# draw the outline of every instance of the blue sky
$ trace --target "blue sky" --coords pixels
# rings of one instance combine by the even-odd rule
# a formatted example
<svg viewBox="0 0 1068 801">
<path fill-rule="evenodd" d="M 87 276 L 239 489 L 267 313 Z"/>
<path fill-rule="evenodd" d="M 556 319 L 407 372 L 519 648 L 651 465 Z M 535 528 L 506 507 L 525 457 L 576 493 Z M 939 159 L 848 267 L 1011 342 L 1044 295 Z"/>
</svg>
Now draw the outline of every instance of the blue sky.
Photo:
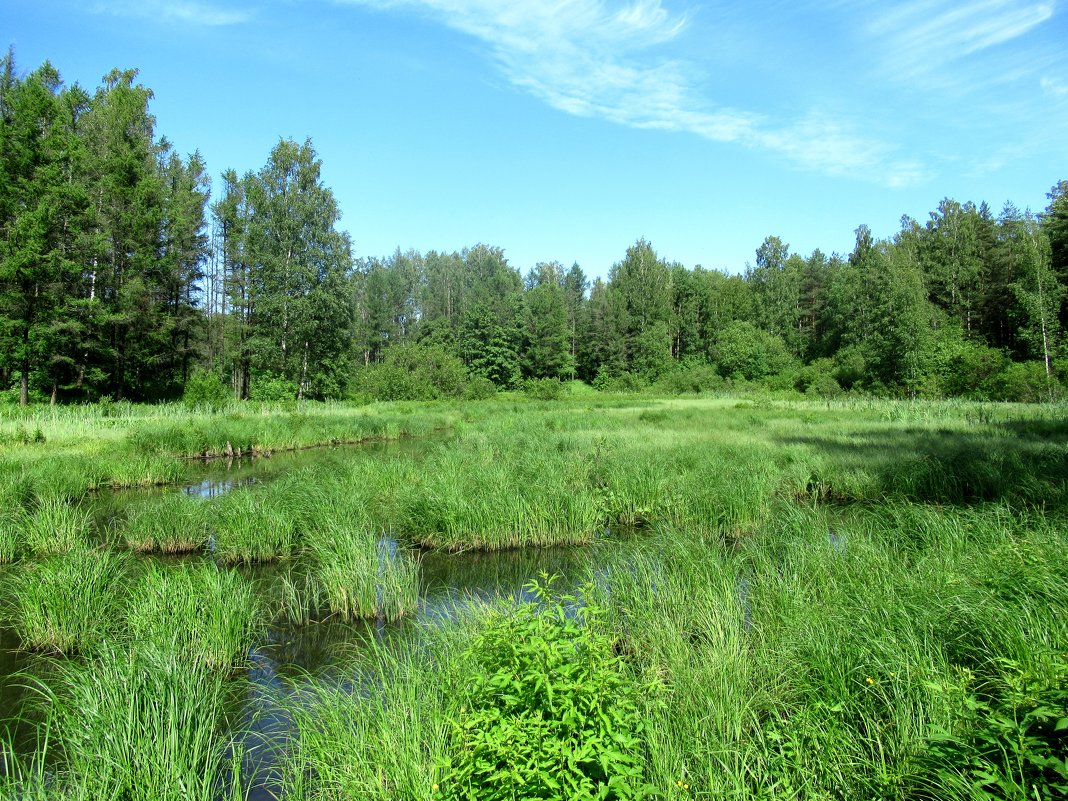
<svg viewBox="0 0 1068 801">
<path fill-rule="evenodd" d="M 643 235 L 668 260 L 740 272 L 766 235 L 779 235 L 796 253 L 850 251 L 856 226 L 867 223 L 877 236 L 892 236 L 903 213 L 923 221 L 943 197 L 1043 209 L 1050 186 L 1068 174 L 1068 0 L 907 0 L 892 4 L 870 0 L 711 2 L 576 0 L 0 0 L 0 31 L 24 71 L 49 58 L 67 80 L 92 89 L 111 67 L 139 68 L 141 82 L 153 89 L 157 129 L 183 154 L 199 148 L 216 180 L 223 169 L 258 170 L 280 137 L 311 138 L 323 161 L 323 180 L 335 192 L 358 256 L 387 255 L 397 248 L 456 250 L 481 242 L 503 247 L 510 263 L 524 271 L 539 261 L 577 262 L 591 275 L 603 275 Z"/>
</svg>

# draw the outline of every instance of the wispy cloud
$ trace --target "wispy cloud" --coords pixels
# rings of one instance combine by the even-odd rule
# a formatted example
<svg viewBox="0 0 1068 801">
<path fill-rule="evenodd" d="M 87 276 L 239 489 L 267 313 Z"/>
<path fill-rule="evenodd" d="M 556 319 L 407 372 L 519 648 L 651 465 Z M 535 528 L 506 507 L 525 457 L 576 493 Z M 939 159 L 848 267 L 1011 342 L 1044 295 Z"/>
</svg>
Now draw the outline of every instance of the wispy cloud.
<svg viewBox="0 0 1068 801">
<path fill-rule="evenodd" d="M 107 0 L 96 3 L 91 7 L 98 13 L 107 13 L 122 16 L 148 18 L 157 20 L 212 27 L 235 25 L 248 21 L 252 16 L 252 12 L 247 10 L 224 8 L 214 5 L 193 0 L 175 0 L 171 2 L 164 0 Z"/>
<path fill-rule="evenodd" d="M 671 13 L 660 0 L 633 0 L 623 3 L 600 0 L 529 0 L 507 4 L 496 0 L 338 0 L 345 3 L 382 9 L 407 8 L 426 13 L 448 26 L 480 40 L 509 82 L 555 108 L 570 114 L 600 118 L 631 127 L 687 132 L 713 141 L 769 150 L 804 169 L 874 181 L 894 187 L 916 182 L 923 172 L 917 163 L 894 160 L 894 146 L 857 133 L 851 124 L 814 113 L 790 122 L 775 121 L 768 114 L 717 103 L 697 89 L 702 73 L 696 64 L 673 57 L 674 45 L 688 30 L 687 15 Z"/>
<path fill-rule="evenodd" d="M 1063 98 L 1068 97 L 1068 83 L 1057 79 L 1046 76 L 1041 79 L 1040 84 L 1042 89 L 1049 94 L 1059 98 Z"/>
<path fill-rule="evenodd" d="M 1020 37 L 1051 18 L 1054 12 L 1053 2 L 1022 2 L 1015 0 L 913 0 L 884 12 L 877 12 L 867 27 L 868 33 L 876 40 L 880 52 L 884 53 L 884 69 L 892 76 L 910 79 L 930 76 L 955 61 Z"/>
</svg>

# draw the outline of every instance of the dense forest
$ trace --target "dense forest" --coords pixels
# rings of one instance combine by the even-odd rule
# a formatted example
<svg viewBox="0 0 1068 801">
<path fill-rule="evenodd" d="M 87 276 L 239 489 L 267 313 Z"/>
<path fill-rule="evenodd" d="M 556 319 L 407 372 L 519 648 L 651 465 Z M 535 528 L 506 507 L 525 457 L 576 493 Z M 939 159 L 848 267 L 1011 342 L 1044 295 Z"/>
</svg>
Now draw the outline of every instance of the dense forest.
<svg viewBox="0 0 1068 801">
<path fill-rule="evenodd" d="M 171 400 L 187 393 L 257 399 L 374 397 L 393 399 L 481 394 L 545 379 L 581 379 L 601 388 L 700 391 L 749 382 L 825 396 L 847 391 L 896 396 L 958 396 L 1031 401 L 1055 398 L 1061 392 L 1068 320 L 1068 181 L 1057 182 L 1042 213 L 944 199 L 924 222 L 905 217 L 891 239 L 878 239 L 862 224 L 850 254 L 793 253 L 779 237 L 767 236 L 742 275 L 671 263 L 640 238 L 602 278 L 591 282 L 579 264 L 539 263 L 522 274 L 495 245 L 476 244 L 457 253 L 400 251 L 384 257 L 356 257 L 348 234 L 338 229 L 339 211 L 311 141 L 281 140 L 258 172 L 224 171 L 213 197 L 207 167 L 198 152 L 184 158 L 155 130 L 150 89 L 137 83 L 137 71 L 111 71 L 94 92 L 64 82 L 51 64 L 20 74 L 9 50 L 0 73 L 0 390 L 6 401 Z"/>
</svg>

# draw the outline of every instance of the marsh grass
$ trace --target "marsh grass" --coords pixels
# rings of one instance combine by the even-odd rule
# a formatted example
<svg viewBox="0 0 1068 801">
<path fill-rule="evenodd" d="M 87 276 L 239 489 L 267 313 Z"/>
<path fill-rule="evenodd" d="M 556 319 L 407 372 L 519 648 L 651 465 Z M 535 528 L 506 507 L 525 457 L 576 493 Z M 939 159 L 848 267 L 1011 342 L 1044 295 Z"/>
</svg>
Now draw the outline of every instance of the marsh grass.
<svg viewBox="0 0 1068 801">
<path fill-rule="evenodd" d="M 205 548 L 209 534 L 209 522 L 206 505 L 201 500 L 182 493 L 174 492 L 159 498 L 151 498 L 127 508 L 126 521 L 122 529 L 122 537 L 129 548 L 144 553 L 158 552 L 165 554 L 191 553 Z"/>
<path fill-rule="evenodd" d="M 227 693 L 224 673 L 203 664 L 190 663 L 169 650 L 107 648 L 87 662 L 68 661 L 59 665 L 55 676 L 41 686 L 41 700 L 46 716 L 41 730 L 58 754 L 58 763 L 50 770 L 49 795 L 65 799 L 127 799 L 131 801 L 187 801 L 193 799 L 240 798 L 240 749 L 232 746 L 221 733 Z"/>
<path fill-rule="evenodd" d="M 128 632 L 138 646 L 147 645 L 175 655 L 178 659 L 227 673 L 243 664 L 250 648 L 263 633 L 265 612 L 251 582 L 242 575 L 208 561 L 199 561 L 193 564 L 152 565 L 140 576 L 134 588 L 128 611 Z"/>
<path fill-rule="evenodd" d="M 127 555 L 87 546 L 21 566 L 12 576 L 3 601 L 8 610 L 7 614 L 25 648 L 61 654 L 90 653 L 120 632 L 130 560 Z"/>
<path fill-rule="evenodd" d="M 292 557 L 297 547 L 297 502 L 284 489 L 273 486 L 266 487 L 249 487 L 237 489 L 209 502 L 209 510 L 212 532 L 209 538 L 209 546 L 215 557 L 224 564 L 231 565 L 284 560 Z"/>
<path fill-rule="evenodd" d="M 16 523 L 21 529 L 23 542 L 29 551 L 37 556 L 66 553 L 87 547 L 90 542 L 91 516 L 88 512 L 60 497 L 49 496 L 36 498 L 19 516 Z"/>
</svg>

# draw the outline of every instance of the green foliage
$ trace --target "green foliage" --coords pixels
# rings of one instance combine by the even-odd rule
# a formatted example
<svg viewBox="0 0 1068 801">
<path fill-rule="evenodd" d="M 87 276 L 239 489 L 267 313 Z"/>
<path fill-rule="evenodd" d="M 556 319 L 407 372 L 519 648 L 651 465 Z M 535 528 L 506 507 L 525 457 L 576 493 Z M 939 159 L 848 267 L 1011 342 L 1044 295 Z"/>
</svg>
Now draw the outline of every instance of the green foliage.
<svg viewBox="0 0 1068 801">
<path fill-rule="evenodd" d="M 369 365 L 358 373 L 357 383 L 361 390 L 377 400 L 389 401 L 406 400 L 431 400 L 441 398 L 462 398 L 467 394 L 469 383 L 468 373 L 463 363 L 443 346 L 424 343 L 398 345 L 387 350 L 383 362 Z M 478 376 L 485 381 L 489 379 L 484 376 Z"/>
<path fill-rule="evenodd" d="M 719 332 L 715 347 L 715 358 L 721 374 L 725 377 L 739 375 L 747 380 L 761 379 L 784 371 L 792 365 L 793 360 L 781 338 L 761 330 L 749 322 L 739 321 L 732 323 Z"/>
<path fill-rule="evenodd" d="M 78 549 L 88 544 L 89 540 L 90 518 L 87 512 L 75 506 L 62 497 L 48 496 L 36 498 L 21 515 L 19 523 L 22 529 L 22 539 L 30 551 L 38 555 L 64 553 Z"/>
<path fill-rule="evenodd" d="M 985 382 L 986 393 L 993 400 L 1032 403 L 1046 401 L 1060 396 L 1061 388 L 1056 377 L 1047 375 L 1044 363 L 1039 361 L 1030 362 L 1010 362 L 1005 364 L 1002 370 L 990 376 Z"/>
<path fill-rule="evenodd" d="M 532 399 L 549 401 L 558 400 L 565 396 L 568 391 L 568 385 L 556 378 L 543 378 L 541 379 L 528 379 L 524 385 L 525 394 Z"/>
<path fill-rule="evenodd" d="M 209 532 L 209 522 L 206 514 L 207 506 L 203 501 L 183 493 L 172 492 L 163 498 L 153 498 L 144 503 L 131 505 L 127 512 L 127 519 L 121 535 L 129 547 L 140 552 L 151 552 L 156 551 L 167 554 L 189 553 L 202 549 L 206 544 Z"/>
<path fill-rule="evenodd" d="M 639 704 L 640 691 L 627 675 L 621 658 L 613 653 L 611 639 L 598 630 L 600 609 L 573 597 L 554 594 L 550 579 L 527 587 L 535 601 L 502 612 L 490 619 L 469 647 L 467 655 L 472 671 L 463 709 L 452 725 L 452 742 L 441 768 L 439 797 L 446 799 L 639 799 L 653 795 L 644 780 L 642 749 L 643 721 Z"/>
<path fill-rule="evenodd" d="M 612 393 L 635 393 L 643 391 L 648 388 L 648 384 L 644 377 L 637 373 L 626 371 L 614 374 L 606 370 L 600 370 L 593 382 L 594 388 L 601 392 Z"/>
<path fill-rule="evenodd" d="M 1062 653 L 1050 668 L 1037 673 L 1010 660 L 999 661 L 991 678 L 984 681 L 965 669 L 957 671 L 957 681 L 930 685 L 932 692 L 954 712 L 948 728 L 934 727 L 916 757 L 914 774 L 909 777 L 913 790 L 909 797 L 928 799 L 1027 801 L 1068 797 L 1068 663 Z"/>
<path fill-rule="evenodd" d="M 227 405 L 233 399 L 233 394 L 215 371 L 196 368 L 190 375 L 186 383 L 182 400 L 190 408 L 205 407 L 212 409 L 219 409 Z"/>
<path fill-rule="evenodd" d="M 291 401 L 296 399 L 298 387 L 295 382 L 281 375 L 268 372 L 262 372 L 257 374 L 249 390 L 249 399 L 256 402 L 273 403 Z"/>
<path fill-rule="evenodd" d="M 723 387 L 723 380 L 714 366 L 698 358 L 689 358 L 679 362 L 668 372 L 663 375 L 655 385 L 655 389 L 674 395 L 707 392 L 719 390 Z"/>
</svg>

